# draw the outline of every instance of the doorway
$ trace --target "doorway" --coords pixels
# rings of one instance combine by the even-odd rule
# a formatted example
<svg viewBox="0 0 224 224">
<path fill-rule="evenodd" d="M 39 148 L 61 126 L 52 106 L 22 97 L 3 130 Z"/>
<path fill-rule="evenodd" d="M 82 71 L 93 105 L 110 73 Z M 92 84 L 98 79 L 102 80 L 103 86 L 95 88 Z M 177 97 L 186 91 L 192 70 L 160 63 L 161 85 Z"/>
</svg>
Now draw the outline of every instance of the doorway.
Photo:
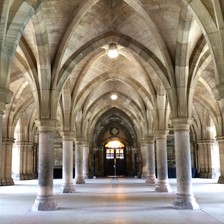
<svg viewBox="0 0 224 224">
<path fill-rule="evenodd" d="M 126 170 L 126 165 L 125 167 L 126 161 L 126 157 L 125 148 L 126 148 L 124 144 L 119 141 L 110 141 L 110 142 L 106 144 L 104 148 L 105 148 L 105 176 L 106 176 L 118 177 L 125 176 Z"/>
</svg>

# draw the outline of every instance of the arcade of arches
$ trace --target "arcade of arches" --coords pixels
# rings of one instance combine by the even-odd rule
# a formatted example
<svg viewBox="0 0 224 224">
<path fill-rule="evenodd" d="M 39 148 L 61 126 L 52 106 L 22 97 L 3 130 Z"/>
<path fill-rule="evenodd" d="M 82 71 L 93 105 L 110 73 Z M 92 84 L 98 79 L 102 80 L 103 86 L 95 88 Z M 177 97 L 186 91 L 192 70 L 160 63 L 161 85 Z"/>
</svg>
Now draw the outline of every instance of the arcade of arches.
<svg viewBox="0 0 224 224">
<path fill-rule="evenodd" d="M 0 32 L 0 185 L 13 185 L 15 180 L 24 180 L 38 178 L 38 187 L 37 196 L 32 210 L 53 210 L 57 208 L 53 193 L 53 178 L 57 175 L 62 176 L 61 192 L 66 193 L 75 192 L 75 184 L 85 184 L 85 178 L 91 178 L 117 175 L 144 178 L 147 183 L 155 186 L 155 192 L 170 192 L 168 175 L 176 175 L 177 187 L 176 197 L 173 203 L 174 208 L 194 209 L 199 208 L 192 191 L 192 176 L 197 175 L 203 178 L 217 178 L 219 183 L 224 183 L 224 35 L 224 0 L 218 0 L 133 0 L 62 0 L 3 0 L 0 4 L 1 23 Z M 118 51 L 118 57 L 110 58 L 107 54 L 111 46 Z M 110 141 L 120 141 L 120 146 L 107 145 Z"/>
</svg>

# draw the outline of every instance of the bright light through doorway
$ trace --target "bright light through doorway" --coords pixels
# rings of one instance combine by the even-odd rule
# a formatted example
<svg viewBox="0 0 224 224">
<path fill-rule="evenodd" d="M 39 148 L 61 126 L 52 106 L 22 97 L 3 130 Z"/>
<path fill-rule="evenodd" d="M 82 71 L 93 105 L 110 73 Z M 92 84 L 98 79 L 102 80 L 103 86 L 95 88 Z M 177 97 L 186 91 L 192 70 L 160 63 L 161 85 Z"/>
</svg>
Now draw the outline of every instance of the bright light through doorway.
<svg viewBox="0 0 224 224">
<path fill-rule="evenodd" d="M 124 144 L 119 141 L 115 140 L 113 141 L 111 141 L 106 144 L 105 147 L 110 148 L 123 148 L 124 146 Z"/>
</svg>

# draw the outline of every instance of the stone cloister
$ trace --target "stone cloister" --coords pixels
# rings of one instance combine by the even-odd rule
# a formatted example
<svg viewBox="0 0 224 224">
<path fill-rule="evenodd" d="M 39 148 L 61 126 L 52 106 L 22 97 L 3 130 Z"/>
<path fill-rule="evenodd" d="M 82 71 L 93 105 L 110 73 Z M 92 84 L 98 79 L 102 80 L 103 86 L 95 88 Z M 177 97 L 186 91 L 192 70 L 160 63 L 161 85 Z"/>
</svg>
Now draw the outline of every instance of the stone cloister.
<svg viewBox="0 0 224 224">
<path fill-rule="evenodd" d="M 116 164 L 116 175 L 130 177 L 144 178 L 149 185 L 154 185 L 157 192 L 171 192 L 168 180 L 168 169 L 176 171 L 177 191 L 173 204 L 173 208 L 190 209 L 200 208 L 192 191 L 192 170 L 196 171 L 200 178 L 218 178 L 218 183 L 224 183 L 224 69 L 224 0 L 214 0 L 76 0 L 3 0 L 0 4 L 1 23 L 0 30 L 0 186 L 13 185 L 15 180 L 25 180 L 38 178 L 38 191 L 32 209 L 36 211 L 58 209 L 53 194 L 53 178 L 57 170 L 62 173 L 61 193 L 72 193 L 76 191 L 76 184 L 85 184 L 85 178 L 104 177 L 114 175 L 114 168 Z M 125 146 L 119 151 L 107 151 L 106 144 L 112 141 L 119 141 Z M 112 44 L 117 49 L 119 55 L 115 58 L 109 58 L 107 54 Z M 113 160 L 112 153 L 119 154 L 118 160 Z M 118 98 L 111 99 L 112 94 Z"/>
</svg>

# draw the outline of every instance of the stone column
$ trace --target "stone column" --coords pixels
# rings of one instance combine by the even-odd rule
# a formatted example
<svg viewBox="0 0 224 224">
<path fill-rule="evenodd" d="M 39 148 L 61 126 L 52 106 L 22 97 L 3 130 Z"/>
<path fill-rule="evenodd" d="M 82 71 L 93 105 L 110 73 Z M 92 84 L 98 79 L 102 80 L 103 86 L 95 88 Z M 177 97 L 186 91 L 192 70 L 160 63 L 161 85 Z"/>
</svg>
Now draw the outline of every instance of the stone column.
<svg viewBox="0 0 224 224">
<path fill-rule="evenodd" d="M 2 154 L 2 135 L 3 121 L 3 114 L 4 114 L 1 110 L 0 113 L 0 187 L 2 184 L 1 185 L 2 179 L 2 157 L 3 159 Z"/>
<path fill-rule="evenodd" d="M 141 178 L 142 174 L 142 166 L 143 168 L 142 163 L 142 158 L 141 151 L 141 147 L 139 147 L 139 144 L 136 148 L 136 155 L 137 169 L 137 177 L 140 178 Z"/>
<path fill-rule="evenodd" d="M 103 146 L 99 148 L 98 149 L 98 174 L 99 176 L 103 176 L 104 175 L 104 171 L 105 167 L 104 160 L 105 155 L 104 152 L 105 154 L 104 150 L 104 146 Z"/>
<path fill-rule="evenodd" d="M 3 139 L 2 144 L 2 158 L 3 162 L 2 173 L 2 181 L 1 185 L 7 186 L 12 185 L 14 185 L 14 182 L 12 178 L 12 149 L 14 141 L 14 139 Z"/>
<path fill-rule="evenodd" d="M 93 169 L 93 179 L 97 178 L 96 177 L 97 169 L 97 147 L 93 147 L 93 152 L 91 153 L 93 153 L 92 158 L 93 160 L 92 159 Z"/>
<path fill-rule="evenodd" d="M 209 151 L 208 158 L 208 178 L 216 179 L 219 175 L 220 164 L 219 157 L 219 150 L 218 145 L 216 140 L 208 140 L 207 145 Z"/>
<path fill-rule="evenodd" d="M 54 157 L 54 136 L 56 125 L 56 120 L 39 120 L 37 122 L 39 129 L 39 154 L 38 177 L 38 193 L 34 204 L 32 208 L 33 211 L 41 211 L 53 210 L 57 209 L 57 204 L 56 206 L 55 200 L 53 196 L 53 179 Z"/>
<path fill-rule="evenodd" d="M 167 157 L 167 131 L 163 130 L 164 131 L 157 131 L 156 136 L 156 147 L 157 165 L 157 181 L 155 190 L 158 192 L 172 192 L 172 190 L 169 184 L 168 177 Z"/>
<path fill-rule="evenodd" d="M 175 146 L 176 164 L 177 185 L 177 189 L 176 198 L 173 204 L 174 208 L 181 209 L 198 209 L 199 207 L 194 197 L 192 190 L 192 176 L 191 172 L 190 143 L 189 129 L 191 122 L 191 120 L 186 118 L 181 119 L 181 118 L 172 120 L 173 125 L 174 129 Z"/>
<path fill-rule="evenodd" d="M 88 179 L 89 175 L 89 145 L 86 141 L 83 145 L 83 175 L 84 179 Z"/>
<path fill-rule="evenodd" d="M 34 175 L 33 170 L 33 159 L 34 161 L 33 152 L 33 143 L 31 142 L 27 142 L 26 147 L 26 151 L 27 155 L 26 160 L 26 171 L 27 179 L 29 180 L 33 179 Z"/>
<path fill-rule="evenodd" d="M 73 132 L 64 132 L 63 135 L 63 168 L 62 181 L 61 192 L 64 193 L 73 193 L 75 192 L 75 188 L 73 182 Z"/>
<path fill-rule="evenodd" d="M 38 176 L 38 145 L 39 145 L 38 143 L 34 143 L 33 146 L 33 172 L 34 178 L 37 178 Z"/>
<path fill-rule="evenodd" d="M 6 151 L 4 147 L 3 146 L 3 141 L 1 137 L 1 155 L 0 159 L 1 163 L 0 172 L 1 176 L 0 177 L 0 186 L 5 186 L 6 184 L 5 169 L 6 171 L 6 158 L 5 160 L 6 154 L 5 156 L 6 152 Z"/>
<path fill-rule="evenodd" d="M 3 117 L 6 103 L 10 103 L 11 96 L 13 95 L 13 92 L 7 89 L 3 88 L 4 84 L 4 83 L 0 83 L 2 84 L 2 87 L 0 87 L 0 186 L 1 186 L 3 182 L 4 184 L 6 183 L 5 174 L 5 168 L 6 162 L 4 158 L 5 151 L 3 148 L 3 140 L 2 142 L 3 136 Z M 3 78 L 4 79 L 4 77 L 7 77 L 7 69 L 2 68 L 1 70 L 1 74 Z M 5 64 L 6 66 L 7 68 L 7 64 Z M 11 152 L 12 154 L 12 150 L 11 148 Z M 3 82 L 5 81 L 3 79 Z M 6 55 L 7 57 L 7 54 Z M 12 182 L 13 184 L 13 181 Z"/>
<path fill-rule="evenodd" d="M 34 136 L 33 152 L 33 170 L 34 178 L 38 178 L 38 165 L 39 157 L 38 159 L 39 151 L 39 133 L 35 133 Z"/>
<path fill-rule="evenodd" d="M 198 147 L 198 162 L 199 174 L 200 178 L 205 178 L 205 155 L 206 157 L 205 152 L 205 144 L 203 144 L 203 141 L 197 141 Z"/>
<path fill-rule="evenodd" d="M 2 137 L 3 121 L 3 114 L 4 114 L 1 110 L 0 113 L 0 186 L 2 186 L 3 175 L 2 171 L 3 163 L 2 164 L 3 160 L 3 154 L 2 150 L 3 152 L 2 143 Z"/>
<path fill-rule="evenodd" d="M 153 137 L 147 139 L 145 145 L 146 143 L 146 164 L 147 170 L 146 183 L 153 184 L 157 183 L 156 182 L 155 169 L 155 154 L 154 145 L 154 141 Z"/>
<path fill-rule="evenodd" d="M 218 183 L 224 184 L 224 136 L 218 136 L 217 139 L 219 147 L 219 151 L 220 167 L 220 175 L 218 181 Z"/>
<path fill-rule="evenodd" d="M 27 152 L 27 147 L 26 142 L 23 142 L 23 147 L 21 148 L 22 156 L 22 172 L 24 180 L 27 180 L 28 179 L 26 171 L 26 169 L 27 163 L 26 165 L 27 161 L 27 155 L 28 157 Z"/>
<path fill-rule="evenodd" d="M 148 150 L 146 142 L 144 140 L 142 141 L 141 142 L 141 155 L 142 167 L 142 171 L 141 178 L 145 178 L 147 177 L 148 165 L 147 154 L 147 150 Z"/>
<path fill-rule="evenodd" d="M 212 140 L 208 140 L 198 141 L 199 151 L 199 176 L 203 178 L 217 178 L 217 176 L 219 172 L 219 165 L 220 167 L 219 160 L 219 153 L 218 146 L 216 141 L 211 139 Z"/>
<path fill-rule="evenodd" d="M 83 142 L 79 140 L 76 140 L 75 143 L 75 183 L 78 184 L 84 184 L 85 182 L 83 176 Z"/>
</svg>

